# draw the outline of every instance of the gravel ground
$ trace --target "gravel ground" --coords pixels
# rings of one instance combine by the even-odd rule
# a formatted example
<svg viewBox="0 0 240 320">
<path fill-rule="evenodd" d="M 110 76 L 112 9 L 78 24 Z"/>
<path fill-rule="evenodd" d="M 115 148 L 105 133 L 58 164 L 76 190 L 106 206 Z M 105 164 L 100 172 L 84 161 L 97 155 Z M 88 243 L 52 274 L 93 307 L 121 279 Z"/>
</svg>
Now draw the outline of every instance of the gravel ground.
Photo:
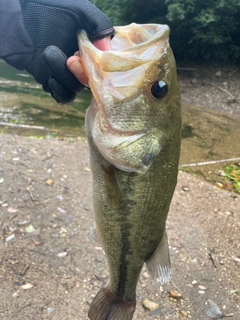
<svg viewBox="0 0 240 320">
<path fill-rule="evenodd" d="M 91 203 L 91 178 L 89 165 L 87 144 L 83 140 L 72 143 L 55 139 L 38 139 L 2 134 L 0 138 L 0 206 L 1 221 L 0 262 L 0 319 L 9 320 L 41 319 L 68 320 L 86 319 L 89 305 L 100 287 L 107 281 L 108 275 L 106 260 L 99 246 L 87 235 L 93 224 L 93 215 Z M 161 287 L 150 278 L 144 267 L 137 290 L 137 308 L 134 316 L 134 320 L 153 319 L 210 319 L 205 312 L 207 299 L 211 299 L 223 313 L 235 319 L 240 319 L 240 246 L 239 239 L 240 217 L 240 198 L 236 194 L 220 190 L 210 184 L 184 172 L 180 172 L 167 223 L 172 265 L 172 277 L 169 283 Z M 159 308 L 155 312 L 151 313 L 142 307 L 143 298 L 156 302 Z M 211 304 L 212 312 L 216 312 L 216 306 Z"/>
</svg>

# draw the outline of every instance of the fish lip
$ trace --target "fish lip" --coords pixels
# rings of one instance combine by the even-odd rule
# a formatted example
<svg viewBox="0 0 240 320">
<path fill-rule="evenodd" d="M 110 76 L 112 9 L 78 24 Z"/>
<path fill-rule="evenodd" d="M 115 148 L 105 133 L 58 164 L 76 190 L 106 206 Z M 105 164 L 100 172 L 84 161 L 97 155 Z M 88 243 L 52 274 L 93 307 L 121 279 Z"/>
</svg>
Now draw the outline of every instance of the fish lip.
<svg viewBox="0 0 240 320">
<path fill-rule="evenodd" d="M 147 55 L 138 59 L 134 58 L 134 52 L 137 51 L 141 54 L 149 51 L 150 48 L 159 41 L 163 54 L 169 46 L 168 37 L 169 39 L 170 30 L 167 25 L 149 24 L 139 24 L 133 23 L 126 26 L 119 26 L 115 27 L 116 33 L 115 37 L 111 40 L 112 50 L 101 51 L 92 44 L 88 38 L 87 34 L 83 29 L 78 36 L 78 40 L 80 53 L 84 60 L 92 60 L 92 65 L 85 61 L 83 65 L 85 72 L 89 77 L 89 86 L 96 101 L 99 103 L 101 99 L 100 94 L 103 80 L 107 72 L 110 76 L 111 80 L 111 73 L 127 70 L 133 70 L 138 65 L 143 65 L 148 62 L 155 60 L 151 54 L 147 53 Z M 94 69 L 95 76 L 91 74 Z"/>
<path fill-rule="evenodd" d="M 81 30 L 81 31 L 78 36 L 78 42 L 81 52 L 81 46 L 84 42 L 88 42 L 88 47 L 94 52 L 100 55 L 100 56 L 104 54 L 106 52 L 112 51 L 116 51 L 120 53 L 124 51 L 131 51 L 141 47 L 150 45 L 155 42 L 169 38 L 170 30 L 169 26 L 164 24 L 165 25 L 153 24 L 140 24 L 132 23 L 126 26 L 116 26 L 114 27 L 115 31 L 115 36 L 110 43 L 114 43 L 114 41 L 119 33 L 123 32 L 126 34 L 129 29 L 135 26 L 137 26 L 139 30 L 141 28 L 142 30 L 147 32 L 150 31 L 149 34 L 151 34 L 151 38 L 146 41 L 143 41 L 139 43 L 134 43 L 134 41 L 132 41 L 132 46 L 130 46 L 126 48 L 119 48 L 115 47 L 111 50 L 102 51 L 95 47 L 91 41 L 90 43 L 90 41 L 85 30 Z"/>
<path fill-rule="evenodd" d="M 165 25 L 153 24 L 140 24 L 132 23 L 126 26 L 118 26 L 114 27 L 115 29 L 115 34 L 117 37 L 117 34 L 122 32 L 126 29 L 126 34 L 130 28 L 133 28 L 142 29 L 142 31 L 149 32 L 150 35 L 151 33 L 151 38 L 148 39 L 148 40 L 137 43 L 132 42 L 133 45 L 130 47 L 117 49 L 117 51 L 116 48 L 112 48 L 116 50 L 113 50 L 118 52 L 127 51 L 131 52 L 130 51 L 138 49 L 145 46 L 149 46 L 156 42 L 168 39 L 170 34 L 170 29 L 168 25 L 164 24 Z M 114 39 L 113 42 L 114 44 Z"/>
</svg>

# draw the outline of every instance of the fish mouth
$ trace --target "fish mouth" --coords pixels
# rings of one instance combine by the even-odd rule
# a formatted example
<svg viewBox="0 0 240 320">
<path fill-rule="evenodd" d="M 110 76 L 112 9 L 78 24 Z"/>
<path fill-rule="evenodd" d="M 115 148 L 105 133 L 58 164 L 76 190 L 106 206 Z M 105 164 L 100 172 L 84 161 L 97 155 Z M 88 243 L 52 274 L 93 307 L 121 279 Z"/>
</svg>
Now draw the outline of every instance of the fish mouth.
<svg viewBox="0 0 240 320">
<path fill-rule="evenodd" d="M 89 78 L 89 86 L 96 101 L 99 102 L 101 99 L 100 95 L 103 85 L 103 81 L 105 78 L 104 85 L 111 88 L 130 87 L 135 88 L 139 86 L 138 79 L 142 79 L 143 75 L 145 72 L 144 65 L 148 64 L 151 61 L 159 59 L 170 45 L 168 41 L 170 32 L 168 25 L 148 24 L 139 24 L 133 23 L 126 26 L 119 26 L 115 27 L 115 35 L 111 42 L 112 50 L 110 51 L 101 51 L 94 46 L 88 38 L 86 33 L 83 29 L 78 36 L 79 49 L 84 69 Z M 133 72 L 138 73 L 136 77 L 130 77 Z M 139 69 L 140 65 L 144 68 Z M 133 94 L 130 90 L 129 95 Z M 133 78 L 132 82 L 129 80 Z"/>
<path fill-rule="evenodd" d="M 151 46 L 156 42 L 167 39 L 169 38 L 170 30 L 167 25 L 151 24 L 147 24 L 141 25 L 134 23 L 127 26 L 115 27 L 116 35 L 112 41 L 112 50 L 120 52 L 126 50 L 130 51 L 132 50 L 136 51 L 136 45 L 140 49 L 143 47 L 147 47 Z"/>
</svg>

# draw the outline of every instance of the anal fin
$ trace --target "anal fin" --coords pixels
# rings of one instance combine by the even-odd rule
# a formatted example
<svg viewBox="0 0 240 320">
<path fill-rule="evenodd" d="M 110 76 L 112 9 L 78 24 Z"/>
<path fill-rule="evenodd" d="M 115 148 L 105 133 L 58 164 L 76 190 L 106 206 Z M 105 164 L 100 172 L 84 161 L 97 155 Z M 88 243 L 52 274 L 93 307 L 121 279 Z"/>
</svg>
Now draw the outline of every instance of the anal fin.
<svg viewBox="0 0 240 320">
<path fill-rule="evenodd" d="M 133 314 L 135 310 L 136 301 L 129 301 L 131 302 L 124 301 L 116 297 L 109 291 L 107 287 L 100 290 L 92 302 L 88 314 L 89 320 L 132 320 Z"/>
<path fill-rule="evenodd" d="M 170 277 L 171 269 L 170 257 L 168 244 L 168 240 L 166 230 L 165 230 L 163 234 L 162 238 L 157 247 L 153 253 L 147 261 L 145 261 L 147 266 L 148 271 L 156 280 L 162 284 L 163 284 L 169 281 Z"/>
</svg>

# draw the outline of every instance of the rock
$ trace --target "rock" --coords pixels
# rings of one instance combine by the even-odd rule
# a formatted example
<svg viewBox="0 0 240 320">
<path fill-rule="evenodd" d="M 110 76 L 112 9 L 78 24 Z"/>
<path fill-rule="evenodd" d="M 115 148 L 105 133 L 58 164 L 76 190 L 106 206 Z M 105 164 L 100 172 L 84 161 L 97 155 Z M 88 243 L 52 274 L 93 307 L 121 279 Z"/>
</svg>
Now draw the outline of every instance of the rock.
<svg viewBox="0 0 240 320">
<path fill-rule="evenodd" d="M 207 315 L 209 317 L 213 319 L 215 319 L 219 318 L 223 316 L 223 314 L 219 308 L 216 303 L 215 303 L 210 299 L 208 299 L 206 303 L 207 306 L 206 307 L 204 310 L 204 311 Z"/>
<path fill-rule="evenodd" d="M 170 296 L 175 299 L 178 300 L 183 298 L 182 294 L 179 292 L 175 290 L 173 290 L 169 292 Z"/>
<path fill-rule="evenodd" d="M 203 291 L 205 291 L 207 288 L 201 285 L 199 285 L 198 288 Z"/>
<path fill-rule="evenodd" d="M 25 228 L 25 230 L 27 233 L 31 233 L 35 231 L 35 227 L 34 229 L 33 225 L 30 224 L 29 226 Z"/>
<path fill-rule="evenodd" d="M 14 233 L 12 234 L 7 237 L 6 237 L 5 241 L 7 242 L 12 240 L 13 238 L 14 240 L 15 234 Z"/>
<path fill-rule="evenodd" d="M 222 75 L 221 71 L 217 71 L 215 74 L 216 77 L 221 77 Z"/>
<path fill-rule="evenodd" d="M 19 291 L 17 291 L 13 293 L 12 296 L 14 298 L 19 297 Z"/>
<path fill-rule="evenodd" d="M 227 100 L 227 104 L 229 105 L 236 102 L 237 101 L 236 98 L 232 97 L 228 97 Z"/>
<path fill-rule="evenodd" d="M 195 78 L 191 79 L 191 83 L 194 84 L 198 83 L 197 82 L 197 80 L 198 79 Z"/>
<path fill-rule="evenodd" d="M 207 86 L 205 87 L 210 86 L 211 83 L 209 83 L 211 82 L 205 79 L 203 79 L 202 84 L 202 86 Z"/>
<path fill-rule="evenodd" d="M 159 305 L 158 304 L 154 302 L 149 300 L 150 299 L 145 298 L 142 302 L 143 307 L 147 310 L 151 312 L 159 308 Z"/>
<path fill-rule="evenodd" d="M 54 182 L 53 181 L 52 179 L 49 179 L 44 182 L 49 186 L 52 186 Z"/>
</svg>

